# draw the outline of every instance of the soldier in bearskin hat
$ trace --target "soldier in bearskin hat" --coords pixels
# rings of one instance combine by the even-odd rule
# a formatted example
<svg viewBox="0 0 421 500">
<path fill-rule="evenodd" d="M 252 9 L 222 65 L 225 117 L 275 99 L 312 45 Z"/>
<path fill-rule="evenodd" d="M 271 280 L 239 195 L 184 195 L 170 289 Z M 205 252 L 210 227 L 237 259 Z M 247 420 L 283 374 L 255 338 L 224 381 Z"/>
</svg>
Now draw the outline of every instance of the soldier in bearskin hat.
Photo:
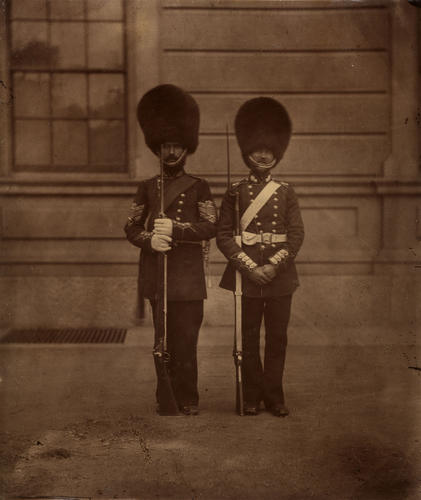
<svg viewBox="0 0 421 500">
<path fill-rule="evenodd" d="M 242 360 L 244 411 L 245 415 L 257 415 L 262 400 L 267 409 L 277 416 L 286 416 L 289 412 L 285 404 L 282 382 L 287 342 L 287 327 L 289 321 L 292 295 L 299 284 L 294 260 L 303 242 L 304 228 L 296 195 L 290 183 L 274 181 L 270 172 L 282 158 L 290 140 L 292 126 L 287 111 L 277 100 L 265 97 L 257 97 L 246 102 L 240 107 L 235 120 L 235 132 L 244 162 L 250 171 L 247 177 L 233 184 L 223 198 L 217 234 L 217 245 L 228 261 L 220 286 L 231 291 L 235 291 L 235 272 L 240 271 L 242 283 L 242 338 L 243 356 Z M 261 322 L 263 317 L 265 322 L 265 343 L 264 366 L 261 360 L 259 351 Z M 236 224 L 236 201 L 238 205 L 240 238 L 236 240 L 233 236 Z"/>
<path fill-rule="evenodd" d="M 198 144 L 199 120 L 199 108 L 193 97 L 178 87 L 166 84 L 158 86 L 147 92 L 138 103 L 137 116 L 147 145 L 163 164 L 165 216 L 159 216 L 160 175 L 140 182 L 125 228 L 128 240 L 134 245 L 141 248 L 139 276 L 139 292 L 151 302 L 155 328 L 157 324 L 157 300 L 158 296 L 157 257 L 159 253 L 167 252 L 167 330 L 170 359 L 170 374 L 174 395 L 179 408 L 183 413 L 196 415 L 198 411 L 197 366 L 197 340 L 203 316 L 203 301 L 206 297 L 206 290 L 203 261 L 203 243 L 216 235 L 217 212 L 206 180 L 187 174 L 184 169 L 187 157 L 195 152 Z"/>
</svg>

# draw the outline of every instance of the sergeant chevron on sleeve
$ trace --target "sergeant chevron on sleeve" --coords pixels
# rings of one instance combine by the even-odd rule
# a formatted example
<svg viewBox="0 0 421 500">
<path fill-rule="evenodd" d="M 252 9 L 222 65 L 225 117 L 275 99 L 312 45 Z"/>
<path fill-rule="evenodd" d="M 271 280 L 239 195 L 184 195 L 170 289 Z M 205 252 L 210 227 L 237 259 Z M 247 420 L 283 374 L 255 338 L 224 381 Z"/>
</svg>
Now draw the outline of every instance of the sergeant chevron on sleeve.
<svg viewBox="0 0 421 500">
<path fill-rule="evenodd" d="M 208 184 L 205 180 L 187 174 L 184 170 L 187 157 L 197 149 L 200 113 L 198 105 L 191 95 L 173 85 L 166 84 L 153 88 L 140 99 L 137 111 L 139 124 L 144 134 L 146 144 L 161 161 L 162 174 L 140 182 L 125 228 L 127 239 L 141 250 L 139 269 L 139 291 L 151 302 L 155 331 L 155 354 L 159 354 L 158 345 L 162 340 L 159 328 L 161 311 L 160 300 L 161 280 L 165 279 L 165 293 L 166 309 L 165 332 L 168 349 L 168 369 L 171 387 L 180 411 L 185 414 L 197 414 L 199 398 L 197 383 L 197 340 L 203 316 L 203 300 L 207 297 L 203 261 L 204 246 L 216 233 L 217 212 Z M 157 393 L 158 413 L 165 415 L 163 389 L 158 376 Z M 159 254 L 166 256 L 165 278 L 159 274 Z M 162 208 L 159 203 L 161 193 L 163 197 Z"/>
<path fill-rule="evenodd" d="M 282 158 L 290 140 L 292 125 L 286 109 L 275 99 L 260 96 L 246 102 L 240 107 L 235 120 L 235 132 L 244 162 L 251 172 L 247 177 L 231 185 L 222 202 L 217 234 L 217 246 L 229 261 L 219 286 L 231 291 L 235 291 L 235 273 L 240 271 L 242 283 L 242 358 L 244 413 L 248 415 L 257 415 L 262 400 L 268 410 L 277 416 L 286 416 L 289 412 L 285 405 L 282 381 L 287 341 L 287 328 L 290 316 L 292 295 L 299 283 L 294 260 L 303 242 L 304 229 L 297 197 L 291 183 L 277 182 L 272 178 L 271 171 Z M 260 358 L 259 347 L 261 322 L 264 316 L 266 335 L 264 365 Z M 236 222 L 236 201 L 239 214 L 241 238 L 234 238 Z"/>
</svg>

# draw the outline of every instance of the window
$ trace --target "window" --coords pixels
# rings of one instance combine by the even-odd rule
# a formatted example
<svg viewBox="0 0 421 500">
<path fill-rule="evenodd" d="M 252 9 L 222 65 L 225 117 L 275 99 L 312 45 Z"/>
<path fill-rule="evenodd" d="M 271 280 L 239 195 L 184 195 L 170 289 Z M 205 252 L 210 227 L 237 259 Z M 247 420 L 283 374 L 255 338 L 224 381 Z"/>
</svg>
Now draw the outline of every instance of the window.
<svg viewBox="0 0 421 500">
<path fill-rule="evenodd" d="M 127 170 L 126 123 L 126 83 L 125 6 L 123 0 L 12 0 L 10 11 L 11 66 L 14 98 L 13 114 L 14 158 L 14 167 L 16 171 L 99 172 L 119 172 Z"/>
</svg>

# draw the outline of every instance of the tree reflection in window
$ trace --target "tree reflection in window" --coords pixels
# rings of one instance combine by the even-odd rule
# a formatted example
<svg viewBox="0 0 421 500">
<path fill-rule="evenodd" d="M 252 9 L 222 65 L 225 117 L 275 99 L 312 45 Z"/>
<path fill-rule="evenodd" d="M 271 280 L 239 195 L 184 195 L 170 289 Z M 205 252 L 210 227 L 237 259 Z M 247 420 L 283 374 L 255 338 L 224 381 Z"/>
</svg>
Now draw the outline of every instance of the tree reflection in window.
<svg viewBox="0 0 421 500">
<path fill-rule="evenodd" d="M 126 96 L 125 38 L 124 31 L 125 17 L 124 0 L 12 0 L 10 9 L 11 25 L 11 61 L 14 91 L 14 145 L 15 169 L 22 171 L 55 171 L 118 172 L 126 170 Z"/>
</svg>

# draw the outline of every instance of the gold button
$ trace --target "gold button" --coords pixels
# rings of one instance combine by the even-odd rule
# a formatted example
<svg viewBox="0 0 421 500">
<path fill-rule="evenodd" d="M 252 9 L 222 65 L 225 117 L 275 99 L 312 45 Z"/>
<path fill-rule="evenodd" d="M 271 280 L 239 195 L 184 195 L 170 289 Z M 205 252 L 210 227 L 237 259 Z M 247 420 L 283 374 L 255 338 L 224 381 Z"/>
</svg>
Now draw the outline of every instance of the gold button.
<svg viewBox="0 0 421 500">
<path fill-rule="evenodd" d="M 186 196 L 185 193 L 180 193 L 182 194 L 179 196 L 184 197 Z"/>
<path fill-rule="evenodd" d="M 276 233 L 276 229 L 272 229 L 272 232 L 275 233 Z"/>
<path fill-rule="evenodd" d="M 278 205 L 274 205 L 274 209 L 277 209 L 278 207 Z"/>
<path fill-rule="evenodd" d="M 182 209 L 177 209 L 177 212 L 180 213 L 182 212 Z"/>
<path fill-rule="evenodd" d="M 276 197 L 275 196 L 274 201 L 278 201 L 278 198 Z"/>
<path fill-rule="evenodd" d="M 258 219 L 258 215 L 255 215 L 254 218 L 257 219 Z"/>
<path fill-rule="evenodd" d="M 179 200 L 178 203 L 182 205 L 183 203 L 184 205 L 184 201 L 183 200 Z"/>
<path fill-rule="evenodd" d="M 278 217 L 278 214 L 276 213 L 273 214 L 274 217 Z"/>
<path fill-rule="evenodd" d="M 276 225 L 276 221 L 272 221 L 272 225 Z"/>
<path fill-rule="evenodd" d="M 265 245 L 263 244 L 261 244 L 261 248 L 264 249 L 265 247 Z"/>
<path fill-rule="evenodd" d="M 176 220 L 179 221 L 181 220 L 180 217 L 176 217 Z"/>
<path fill-rule="evenodd" d="M 272 247 L 276 247 L 276 245 L 275 244 L 271 244 Z"/>
<path fill-rule="evenodd" d="M 257 225 L 260 226 L 261 226 L 261 222 L 257 222 Z"/>
<path fill-rule="evenodd" d="M 252 189 L 252 185 L 248 185 L 248 188 L 251 189 Z"/>
<path fill-rule="evenodd" d="M 254 198 L 251 198 L 250 201 L 253 202 L 254 200 Z"/>
</svg>

